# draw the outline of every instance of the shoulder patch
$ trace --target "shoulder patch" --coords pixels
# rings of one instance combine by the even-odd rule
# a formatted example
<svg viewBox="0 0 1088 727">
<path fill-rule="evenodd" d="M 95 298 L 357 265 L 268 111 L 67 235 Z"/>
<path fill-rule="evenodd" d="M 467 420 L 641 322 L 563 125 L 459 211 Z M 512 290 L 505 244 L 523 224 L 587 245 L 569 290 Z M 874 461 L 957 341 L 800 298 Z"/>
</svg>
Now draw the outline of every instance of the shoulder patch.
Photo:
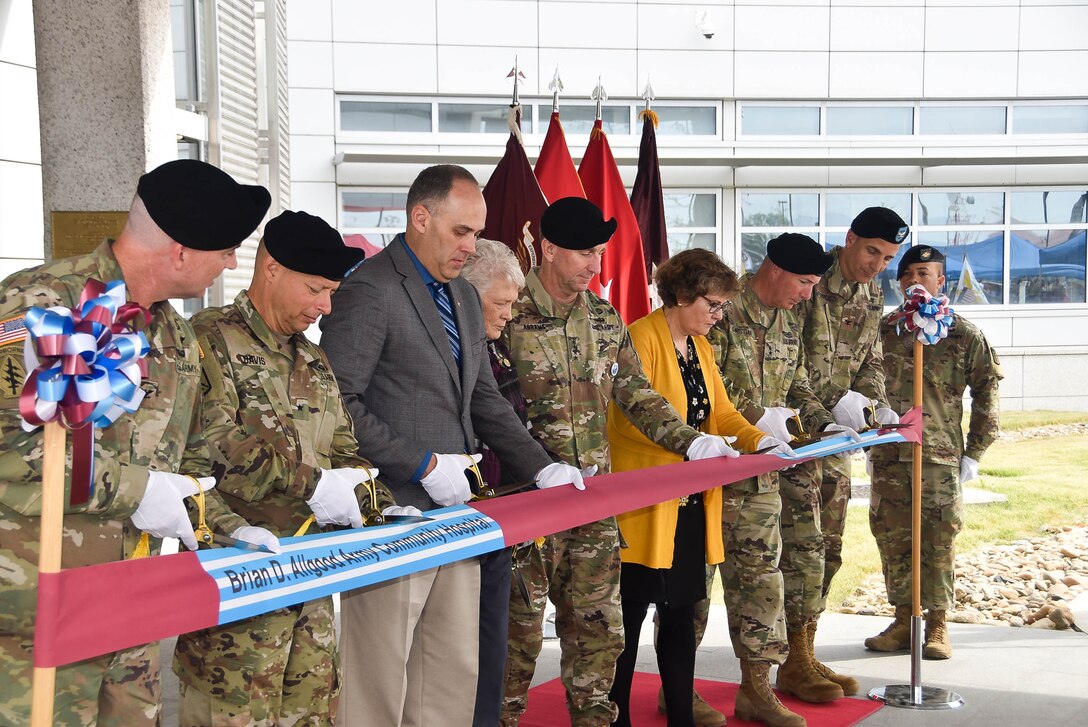
<svg viewBox="0 0 1088 727">
<path fill-rule="evenodd" d="M 25 323 L 25 315 L 19 315 L 0 321 L 0 347 L 2 347 L 22 342 L 26 338 L 28 334 Z"/>
<path fill-rule="evenodd" d="M 22 349 L 16 346 L 5 346 L 0 348 L 0 399 L 10 399 L 17 398 L 22 390 L 26 375 L 23 353 Z"/>
</svg>

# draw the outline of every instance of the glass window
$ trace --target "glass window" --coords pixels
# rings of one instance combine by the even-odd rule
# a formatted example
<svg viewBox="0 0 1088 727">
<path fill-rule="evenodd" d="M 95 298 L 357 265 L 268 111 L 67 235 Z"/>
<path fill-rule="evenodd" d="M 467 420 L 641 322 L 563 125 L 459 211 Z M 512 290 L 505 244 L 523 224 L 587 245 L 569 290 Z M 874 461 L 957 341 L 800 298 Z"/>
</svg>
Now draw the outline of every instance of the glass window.
<svg viewBox="0 0 1088 727">
<path fill-rule="evenodd" d="M 342 207 L 341 226 L 345 228 L 358 228 L 378 230 L 386 229 L 393 231 L 393 235 L 405 230 L 407 222 L 406 208 L 407 192 L 395 193 L 361 192 L 344 191 L 342 195 Z"/>
<path fill-rule="evenodd" d="M 656 131 L 658 135 L 717 135 L 716 114 L 717 108 L 708 106 L 662 106 L 653 108 L 660 120 Z"/>
<path fill-rule="evenodd" d="M 689 249 L 700 248 L 716 252 L 716 234 L 712 233 L 690 233 L 686 234 L 678 233 L 670 233 L 667 237 L 670 256 Z"/>
<path fill-rule="evenodd" d="M 563 104 L 560 109 L 560 119 L 566 134 L 588 134 L 592 129 L 596 115 L 596 105 L 575 105 Z M 610 105 L 606 104 L 602 108 L 603 130 L 610 135 L 631 135 L 630 105 Z M 537 105 L 538 129 L 547 130 L 551 114 L 551 104 L 541 103 Z"/>
<path fill-rule="evenodd" d="M 1085 303 L 1086 230 L 1045 230 L 1015 230 L 1010 233 L 1010 303 L 1018 304 L 1031 303 Z"/>
<path fill-rule="evenodd" d="M 1006 130 L 1006 106 L 923 106 L 920 111 L 920 133 L 936 135 L 977 134 L 1004 134 Z"/>
<path fill-rule="evenodd" d="M 428 133 L 432 131 L 432 110 L 430 102 L 408 102 L 358 101 L 340 100 L 340 128 L 346 131 L 396 132 L 421 132 Z"/>
<path fill-rule="evenodd" d="M 1004 289 L 1003 283 L 1005 260 L 1003 231 L 999 229 L 935 232 L 922 231 L 915 235 L 917 244 L 927 244 L 939 249 L 946 255 L 945 270 L 946 279 L 945 292 L 953 305 L 978 304 L 1002 304 Z"/>
<path fill-rule="evenodd" d="M 911 220 L 911 194 L 892 192 L 859 192 L 855 193 L 826 193 L 825 198 L 825 225 L 830 226 L 841 226 L 848 227 L 856 216 L 863 210 L 870 207 L 885 207 L 893 210 L 909 224 Z"/>
<path fill-rule="evenodd" d="M 1086 222 L 1086 207 L 1088 207 L 1088 191 L 1080 190 L 1054 190 L 1050 191 L 1028 191 L 1011 193 L 1011 220 L 1013 224 L 1049 224 L 1082 223 Z"/>
<path fill-rule="evenodd" d="M 876 277 L 883 293 L 886 306 L 897 306 L 903 302 L 903 297 L 896 274 L 899 263 L 904 255 L 911 246 L 911 242 L 909 238 L 899 248 L 894 258 L 882 272 Z"/>
<path fill-rule="evenodd" d="M 664 192 L 663 197 L 666 225 L 668 232 L 668 243 L 670 255 L 692 248 L 703 248 L 717 252 L 718 223 L 717 218 L 717 195 L 712 192 Z"/>
<path fill-rule="evenodd" d="M 1020 134 L 1044 133 L 1048 134 L 1067 133 L 1088 133 L 1088 105 L 1067 106 L 1055 105 L 1040 105 L 1036 106 L 1018 105 L 1013 107 L 1013 133 Z"/>
<path fill-rule="evenodd" d="M 820 135 L 820 110 L 818 106 L 754 106 L 745 104 L 741 108 L 741 135 Z"/>
<path fill-rule="evenodd" d="M 913 107 L 891 107 L 829 106 L 827 110 L 827 135 L 913 135 Z"/>
<path fill-rule="evenodd" d="M 438 108 L 440 132 L 469 133 L 494 133 L 509 134 L 507 119 L 510 107 L 499 103 L 487 104 L 467 104 L 439 103 Z M 530 132 L 531 118 L 522 118 L 522 131 Z"/>
<path fill-rule="evenodd" d="M 741 197 L 741 224 L 745 227 L 776 227 L 791 228 L 801 226 L 814 226 L 819 224 L 819 195 L 814 193 L 743 193 Z"/>
<path fill-rule="evenodd" d="M 916 222 L 920 225 L 987 225 L 1002 224 L 1004 220 L 1004 193 L 1000 192 L 955 192 L 918 193 L 920 218 Z"/>
<path fill-rule="evenodd" d="M 194 105 L 204 100 L 203 93 L 204 79 L 203 40 L 200 28 L 203 21 L 203 3 L 198 0 L 170 0 L 171 36 L 175 86 L 175 99 L 178 107 L 192 109 Z"/>
</svg>

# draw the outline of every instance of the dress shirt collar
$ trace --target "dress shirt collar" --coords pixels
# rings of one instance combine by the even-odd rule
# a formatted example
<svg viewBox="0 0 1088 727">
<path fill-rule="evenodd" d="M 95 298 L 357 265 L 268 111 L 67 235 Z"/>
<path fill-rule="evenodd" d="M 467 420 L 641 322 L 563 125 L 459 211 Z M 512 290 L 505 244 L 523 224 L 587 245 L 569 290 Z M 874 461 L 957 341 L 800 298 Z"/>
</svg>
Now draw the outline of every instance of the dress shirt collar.
<svg viewBox="0 0 1088 727">
<path fill-rule="evenodd" d="M 397 238 L 403 245 L 405 250 L 421 277 L 423 282 L 429 289 L 433 289 L 432 283 L 438 282 L 434 276 L 425 268 L 407 242 L 403 233 L 400 233 Z"/>
</svg>

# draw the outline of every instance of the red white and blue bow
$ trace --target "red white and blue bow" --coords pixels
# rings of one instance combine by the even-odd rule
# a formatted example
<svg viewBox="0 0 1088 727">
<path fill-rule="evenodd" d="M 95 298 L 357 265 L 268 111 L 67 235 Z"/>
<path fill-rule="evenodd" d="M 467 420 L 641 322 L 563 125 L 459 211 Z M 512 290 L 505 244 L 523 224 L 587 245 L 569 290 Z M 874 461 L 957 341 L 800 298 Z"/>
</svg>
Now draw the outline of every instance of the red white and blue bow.
<svg viewBox="0 0 1088 727">
<path fill-rule="evenodd" d="M 953 310 L 947 297 L 943 295 L 933 296 L 920 283 L 906 289 L 904 302 L 893 314 L 891 320 L 895 322 L 897 334 L 904 328 L 911 333 L 923 344 L 931 345 L 946 337 L 953 320 Z"/>
<path fill-rule="evenodd" d="M 105 284 L 91 278 L 85 285 L 78 308 L 54 307 L 29 309 L 26 314 L 26 327 L 29 335 L 24 350 L 26 369 L 29 373 L 20 395 L 19 407 L 24 430 L 31 431 L 44 423 L 54 421 L 83 435 L 77 436 L 73 452 L 72 504 L 86 501 L 91 489 L 93 454 L 93 427 L 108 427 L 123 414 L 136 412 L 143 398 L 140 382 L 145 374 L 149 345 L 145 335 L 134 327 L 149 324 L 151 314 L 137 303 L 127 302 L 124 282 L 117 280 Z M 87 481 L 83 483 L 83 471 L 87 471 Z"/>
</svg>

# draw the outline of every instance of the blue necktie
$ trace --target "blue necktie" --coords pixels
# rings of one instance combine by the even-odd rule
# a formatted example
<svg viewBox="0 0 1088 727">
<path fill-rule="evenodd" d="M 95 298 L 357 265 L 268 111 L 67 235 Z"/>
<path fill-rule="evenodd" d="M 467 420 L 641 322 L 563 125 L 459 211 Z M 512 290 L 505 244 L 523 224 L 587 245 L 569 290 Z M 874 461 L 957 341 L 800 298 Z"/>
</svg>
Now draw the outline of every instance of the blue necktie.
<svg viewBox="0 0 1088 727">
<path fill-rule="evenodd" d="M 459 366 L 461 354 L 458 330 L 450 299 L 444 284 L 435 280 L 431 285 L 433 297 L 448 338 L 453 356 Z"/>
</svg>

